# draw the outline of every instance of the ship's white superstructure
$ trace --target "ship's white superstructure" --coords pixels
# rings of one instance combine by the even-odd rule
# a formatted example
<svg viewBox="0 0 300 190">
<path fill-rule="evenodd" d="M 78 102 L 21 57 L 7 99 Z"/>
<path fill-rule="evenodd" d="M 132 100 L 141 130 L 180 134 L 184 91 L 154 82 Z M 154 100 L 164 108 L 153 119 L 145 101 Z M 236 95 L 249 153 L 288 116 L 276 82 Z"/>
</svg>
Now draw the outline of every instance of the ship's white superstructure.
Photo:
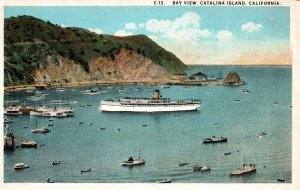
<svg viewBox="0 0 300 190">
<path fill-rule="evenodd" d="M 197 110 L 200 106 L 200 100 L 172 100 L 164 98 L 160 98 L 160 93 L 157 89 L 152 99 L 140 98 L 126 98 L 115 100 L 104 100 L 100 102 L 100 111 L 122 112 L 163 112 L 182 111 L 186 111 Z"/>
</svg>

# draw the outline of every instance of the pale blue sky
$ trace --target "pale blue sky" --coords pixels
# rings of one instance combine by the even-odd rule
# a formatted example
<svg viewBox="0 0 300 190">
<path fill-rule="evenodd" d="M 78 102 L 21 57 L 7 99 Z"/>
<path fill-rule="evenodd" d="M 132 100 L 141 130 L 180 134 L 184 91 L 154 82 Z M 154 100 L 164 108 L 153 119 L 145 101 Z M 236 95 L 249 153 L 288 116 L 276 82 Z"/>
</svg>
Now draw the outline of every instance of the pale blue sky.
<svg viewBox="0 0 300 190">
<path fill-rule="evenodd" d="M 190 46 L 189 49 L 200 49 L 204 51 L 200 58 L 202 59 L 206 51 L 207 56 L 215 52 L 222 54 L 226 46 L 225 54 L 228 56 L 228 48 L 237 53 L 242 49 L 247 51 L 257 46 L 262 46 L 262 48 L 289 46 L 290 32 L 290 7 L 214 7 L 170 6 L 125 6 L 121 7 L 117 6 L 109 7 L 111 6 L 86 7 L 80 6 L 72 7 L 68 6 L 64 7 L 43 7 L 39 6 L 33 7 L 17 7 L 4 7 L 4 14 L 5 18 L 21 15 L 30 15 L 55 24 L 63 25 L 69 27 L 78 27 L 88 29 L 92 29 L 99 33 L 120 35 L 146 34 L 159 44 L 173 52 L 186 62 L 190 62 L 191 52 L 184 52 L 181 46 Z M 194 64 L 196 60 L 200 60 L 199 56 L 194 55 L 195 59 L 189 64 Z"/>
<path fill-rule="evenodd" d="M 44 20 L 48 20 L 55 24 L 63 24 L 66 26 L 73 26 L 85 28 L 100 28 L 104 33 L 113 34 L 118 30 L 124 28 L 124 24 L 132 22 L 137 23 L 146 23 L 149 19 L 168 20 L 173 20 L 181 16 L 187 12 L 193 12 L 199 14 L 201 18 L 201 28 L 205 28 L 213 32 L 216 32 L 220 30 L 228 30 L 235 33 L 239 38 L 241 31 L 241 25 L 248 22 L 259 23 L 263 25 L 263 29 L 255 38 L 266 38 L 289 39 L 289 7 L 170 7 L 156 7 L 152 6 L 138 7 L 64 7 L 38 7 L 5 7 L 5 19 L 11 16 L 26 15 L 30 15 Z M 140 29 L 133 33 L 142 33 L 149 34 L 149 31 Z"/>
</svg>

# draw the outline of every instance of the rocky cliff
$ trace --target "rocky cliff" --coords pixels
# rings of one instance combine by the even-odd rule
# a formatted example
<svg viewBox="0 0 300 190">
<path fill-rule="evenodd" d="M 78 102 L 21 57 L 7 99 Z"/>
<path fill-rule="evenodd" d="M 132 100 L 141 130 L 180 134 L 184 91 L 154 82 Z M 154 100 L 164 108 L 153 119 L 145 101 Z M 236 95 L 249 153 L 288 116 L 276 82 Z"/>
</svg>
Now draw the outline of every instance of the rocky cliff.
<svg viewBox="0 0 300 190">
<path fill-rule="evenodd" d="M 4 26 L 4 72 L 5 86 L 23 84 L 65 84 L 92 81 L 133 80 L 171 79 L 178 75 L 184 74 L 187 67 L 173 54 L 162 48 L 153 41 L 144 35 L 131 36 L 127 37 L 119 37 L 108 35 L 97 34 L 81 28 L 66 28 L 29 16 L 20 16 L 5 19 Z"/>
<path fill-rule="evenodd" d="M 231 71 L 233 72 L 229 72 L 225 78 L 223 79 L 224 85 L 244 85 L 245 83 L 245 81 L 241 79 L 240 79 L 239 75 L 235 72 Z"/>
</svg>

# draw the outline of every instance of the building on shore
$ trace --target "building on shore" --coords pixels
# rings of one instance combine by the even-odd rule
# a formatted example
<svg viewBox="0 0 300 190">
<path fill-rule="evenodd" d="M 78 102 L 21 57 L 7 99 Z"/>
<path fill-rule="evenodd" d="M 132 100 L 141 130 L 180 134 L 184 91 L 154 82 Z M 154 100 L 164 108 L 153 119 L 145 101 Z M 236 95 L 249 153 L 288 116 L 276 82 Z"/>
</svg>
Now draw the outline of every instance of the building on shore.
<svg viewBox="0 0 300 190">
<path fill-rule="evenodd" d="M 197 72 L 199 73 L 196 73 L 192 75 L 187 78 L 187 82 L 200 82 L 207 81 L 208 79 L 207 75 L 201 72 Z"/>
</svg>

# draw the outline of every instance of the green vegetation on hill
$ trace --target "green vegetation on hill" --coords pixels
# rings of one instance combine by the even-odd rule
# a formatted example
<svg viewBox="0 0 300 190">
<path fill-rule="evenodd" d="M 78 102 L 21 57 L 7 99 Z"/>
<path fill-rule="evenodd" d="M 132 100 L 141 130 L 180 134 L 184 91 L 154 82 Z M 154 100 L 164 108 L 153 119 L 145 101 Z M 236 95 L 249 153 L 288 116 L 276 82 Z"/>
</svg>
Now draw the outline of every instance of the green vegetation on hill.
<svg viewBox="0 0 300 190">
<path fill-rule="evenodd" d="M 69 59 L 82 66 L 86 72 L 89 72 L 89 62 L 95 58 L 100 56 L 105 57 L 113 61 L 122 48 L 138 53 L 150 59 L 155 63 L 162 66 L 167 71 L 172 74 L 184 74 L 187 67 L 173 54 L 162 48 L 146 36 L 142 35 L 123 37 L 118 37 L 109 35 L 97 34 L 81 28 L 62 28 L 61 26 L 35 18 L 31 16 L 19 16 L 5 19 L 4 26 L 4 64 L 5 86 L 9 85 L 24 84 L 30 84 L 35 83 L 31 73 L 37 68 L 42 68 L 50 59 L 53 64 L 58 64 L 57 56 L 61 56 Z"/>
</svg>

